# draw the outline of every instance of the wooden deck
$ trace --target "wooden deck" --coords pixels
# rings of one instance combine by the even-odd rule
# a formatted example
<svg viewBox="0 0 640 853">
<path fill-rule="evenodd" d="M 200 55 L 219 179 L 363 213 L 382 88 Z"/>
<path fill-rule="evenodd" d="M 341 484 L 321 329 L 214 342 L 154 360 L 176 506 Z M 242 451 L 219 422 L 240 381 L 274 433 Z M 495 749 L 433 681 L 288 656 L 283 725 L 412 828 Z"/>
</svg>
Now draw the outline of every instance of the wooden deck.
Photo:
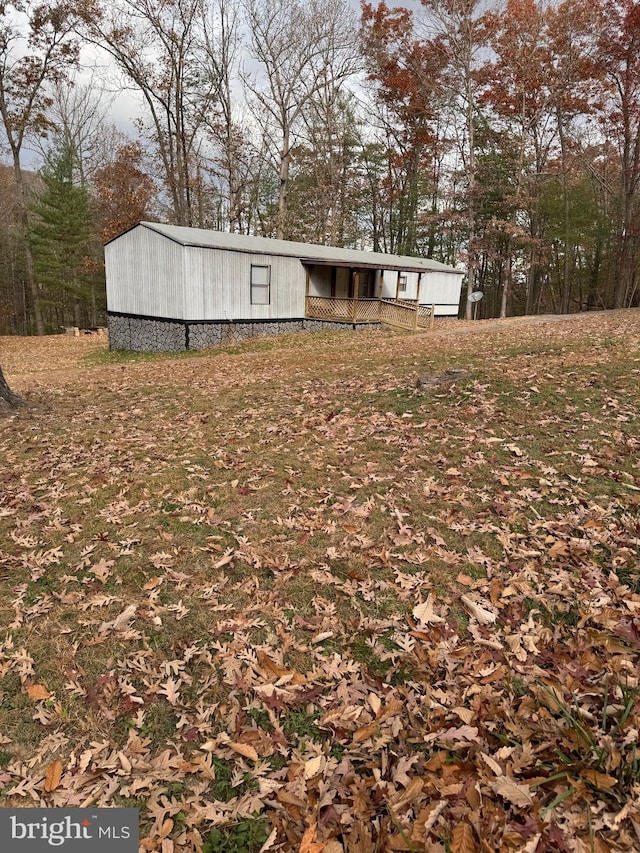
<svg viewBox="0 0 640 853">
<path fill-rule="evenodd" d="M 306 317 L 331 322 L 368 323 L 382 324 L 402 329 L 413 330 L 430 328 L 433 321 L 433 306 L 419 305 L 416 300 L 402 300 L 367 298 L 368 299 L 310 296 L 306 296 Z"/>
</svg>

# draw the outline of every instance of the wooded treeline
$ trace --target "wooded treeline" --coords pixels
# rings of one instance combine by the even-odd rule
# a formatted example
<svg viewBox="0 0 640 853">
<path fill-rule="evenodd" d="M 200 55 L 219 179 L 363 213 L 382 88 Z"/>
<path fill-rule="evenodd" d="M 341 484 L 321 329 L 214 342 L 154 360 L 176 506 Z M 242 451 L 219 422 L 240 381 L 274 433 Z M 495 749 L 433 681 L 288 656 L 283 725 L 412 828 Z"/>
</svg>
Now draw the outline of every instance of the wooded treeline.
<svg viewBox="0 0 640 853">
<path fill-rule="evenodd" d="M 203 0 L 18 0 L 3 4 L 0 25 L 0 106 L 6 166 L 0 170 L 0 334 L 57 332 L 64 325 L 98 325 L 105 321 L 101 243 L 145 216 L 185 225 L 430 257 L 467 267 L 467 292 L 481 288 L 485 297 L 476 307 L 477 317 L 639 305 L 640 55 L 640 3 L 629 0 L 538 0 L 485 3 L 474 0 L 422 0 L 419 11 L 364 2 L 359 13 L 345 0 Z M 106 63 L 111 76 L 141 100 L 135 138 L 126 138 L 111 125 L 109 98 L 99 92 L 98 75 L 87 82 L 87 61 Z M 24 169 L 25 153 L 37 148 L 44 164 L 37 175 Z M 471 315 L 465 292 L 461 313 Z"/>
</svg>

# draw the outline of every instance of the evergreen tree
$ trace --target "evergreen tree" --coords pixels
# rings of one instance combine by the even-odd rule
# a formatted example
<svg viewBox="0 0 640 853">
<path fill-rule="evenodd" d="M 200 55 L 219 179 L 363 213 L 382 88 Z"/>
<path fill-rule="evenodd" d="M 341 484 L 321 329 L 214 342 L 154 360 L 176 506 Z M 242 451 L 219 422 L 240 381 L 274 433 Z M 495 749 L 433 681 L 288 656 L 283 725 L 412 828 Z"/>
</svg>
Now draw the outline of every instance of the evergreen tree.
<svg viewBox="0 0 640 853">
<path fill-rule="evenodd" d="M 35 268 L 42 291 L 50 326 L 68 325 L 71 318 L 74 325 L 81 326 L 92 299 L 91 246 L 92 223 L 89 197 L 86 188 L 75 183 L 76 155 L 68 143 L 62 142 L 48 154 L 40 175 L 44 187 L 32 209 L 33 219 L 30 236 L 34 255 Z"/>
</svg>

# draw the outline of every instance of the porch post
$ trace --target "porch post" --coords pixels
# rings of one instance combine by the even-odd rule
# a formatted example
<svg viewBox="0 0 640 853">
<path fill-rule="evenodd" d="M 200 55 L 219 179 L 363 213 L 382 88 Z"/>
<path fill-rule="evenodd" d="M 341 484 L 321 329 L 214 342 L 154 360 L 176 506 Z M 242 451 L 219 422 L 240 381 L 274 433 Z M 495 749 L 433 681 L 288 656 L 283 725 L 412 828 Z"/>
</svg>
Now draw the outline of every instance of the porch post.
<svg viewBox="0 0 640 853">
<path fill-rule="evenodd" d="M 421 271 L 418 276 L 417 288 L 416 295 L 416 312 L 414 320 L 414 329 L 417 329 L 418 325 L 420 306 L 420 293 L 422 278 L 423 273 Z"/>
<path fill-rule="evenodd" d="M 359 272 L 357 269 L 353 271 L 353 292 L 352 315 L 352 320 L 355 325 L 356 321 L 358 296 L 359 286 Z"/>
<path fill-rule="evenodd" d="M 379 276 L 378 299 L 378 319 L 380 319 L 382 314 L 382 301 L 384 290 L 384 270 L 379 270 Z"/>
<path fill-rule="evenodd" d="M 399 298 L 400 284 L 400 280 L 401 274 L 399 269 L 397 272 L 397 278 L 396 289 L 395 300 L 397 304 Z"/>
<path fill-rule="evenodd" d="M 310 267 L 305 265 L 306 277 L 305 302 L 305 317 L 309 317 L 309 301 L 310 279 Z"/>
</svg>

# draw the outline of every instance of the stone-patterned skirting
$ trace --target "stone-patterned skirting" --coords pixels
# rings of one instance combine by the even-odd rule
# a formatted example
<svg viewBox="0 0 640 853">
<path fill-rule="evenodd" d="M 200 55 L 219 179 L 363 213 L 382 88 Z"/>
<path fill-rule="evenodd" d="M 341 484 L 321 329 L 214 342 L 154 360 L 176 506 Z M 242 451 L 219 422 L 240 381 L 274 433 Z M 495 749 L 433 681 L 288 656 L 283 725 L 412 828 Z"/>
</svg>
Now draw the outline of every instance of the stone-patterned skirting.
<svg viewBox="0 0 640 853">
<path fill-rule="evenodd" d="M 185 324 L 178 321 L 170 321 L 111 315 L 108 317 L 109 331 L 109 348 L 144 352 L 177 352 L 185 350 Z"/>
<path fill-rule="evenodd" d="M 249 321 L 241 322 L 218 322 L 194 323 L 182 321 L 146 318 L 117 314 L 109 314 L 109 345 L 111 350 L 128 350 L 142 352 L 173 352 L 205 349 L 221 345 L 236 344 L 251 338 L 297 332 L 307 330 L 311 332 L 364 330 L 379 327 L 379 324 L 365 323 L 355 324 L 306 319 L 302 320 L 279 320 L 254 323 Z"/>
</svg>

